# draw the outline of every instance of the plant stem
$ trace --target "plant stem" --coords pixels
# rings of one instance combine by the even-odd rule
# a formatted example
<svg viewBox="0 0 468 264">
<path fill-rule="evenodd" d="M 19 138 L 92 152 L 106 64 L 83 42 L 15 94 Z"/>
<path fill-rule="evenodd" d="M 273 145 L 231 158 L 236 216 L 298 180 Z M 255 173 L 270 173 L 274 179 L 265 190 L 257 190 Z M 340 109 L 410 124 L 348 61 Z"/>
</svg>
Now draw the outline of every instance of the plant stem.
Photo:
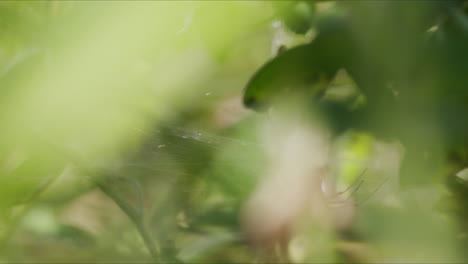
<svg viewBox="0 0 468 264">
<path fill-rule="evenodd" d="M 101 182 L 96 182 L 96 184 L 102 192 L 114 201 L 117 205 L 130 219 L 132 221 L 143 240 L 145 245 L 147 248 L 152 258 L 155 263 L 162 263 L 160 255 L 154 242 L 150 235 L 149 231 L 147 229 L 141 216 L 130 206 L 122 199 L 109 187 Z"/>
<path fill-rule="evenodd" d="M 73 153 L 64 149 L 64 148 L 53 143 L 54 142 L 40 136 L 38 136 L 39 139 L 46 142 L 53 149 L 64 154 L 67 157 L 74 163 L 76 167 L 84 172 L 89 176 L 91 181 L 105 194 L 114 201 L 121 210 L 128 216 L 135 226 L 151 256 L 151 257 L 155 263 L 162 263 L 162 261 L 158 250 L 145 225 L 141 214 L 140 214 L 126 202 L 122 199 L 119 196 L 115 191 L 101 180 L 102 175 L 98 175 L 93 169 L 88 167 L 84 161 L 79 157 Z"/>
</svg>

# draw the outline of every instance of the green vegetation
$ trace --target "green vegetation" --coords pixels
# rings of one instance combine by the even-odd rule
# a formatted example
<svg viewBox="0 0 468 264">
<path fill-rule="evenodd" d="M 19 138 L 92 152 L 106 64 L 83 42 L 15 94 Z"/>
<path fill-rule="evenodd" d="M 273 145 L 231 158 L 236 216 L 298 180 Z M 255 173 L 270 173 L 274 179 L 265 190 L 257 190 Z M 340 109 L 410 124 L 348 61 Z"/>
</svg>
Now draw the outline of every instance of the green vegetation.
<svg viewBox="0 0 468 264">
<path fill-rule="evenodd" d="M 404 262 L 467 262 L 468 230 L 468 147 L 468 10 L 466 1 L 288 1 L 0 1 L 0 263 L 97 263 L 201 263 L 342 262 L 349 263 Z M 329 152 L 310 157 L 311 164 L 323 158 L 327 163 L 323 179 L 315 177 L 333 193 L 311 188 L 311 214 L 301 212 L 265 241 L 249 232 L 249 211 L 244 209 L 251 196 L 268 183 L 268 178 L 286 159 L 307 160 L 301 164 L 308 167 L 307 137 L 298 143 L 306 150 L 296 153 L 287 150 L 287 136 L 298 124 L 306 130 L 311 127 L 333 139 Z M 287 196 L 296 195 L 293 185 L 308 186 L 309 182 L 293 182 L 295 169 L 280 173 L 279 191 L 267 196 L 265 204 L 281 207 Z M 260 222 L 277 221 L 264 214 Z"/>
</svg>

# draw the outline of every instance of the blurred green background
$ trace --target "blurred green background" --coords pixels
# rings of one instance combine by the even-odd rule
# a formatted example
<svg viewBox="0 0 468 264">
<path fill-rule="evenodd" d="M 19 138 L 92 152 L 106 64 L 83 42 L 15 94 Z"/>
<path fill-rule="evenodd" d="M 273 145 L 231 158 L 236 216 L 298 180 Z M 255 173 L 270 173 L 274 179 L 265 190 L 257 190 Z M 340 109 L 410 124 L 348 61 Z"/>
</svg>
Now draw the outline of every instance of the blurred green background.
<svg viewBox="0 0 468 264">
<path fill-rule="evenodd" d="M 244 240 L 238 218 L 242 207 L 269 165 L 258 131 L 270 117 L 245 109 L 241 103 L 244 85 L 259 67 L 277 54 L 279 47 L 291 47 L 308 42 L 316 35 L 316 16 L 340 11 L 334 1 L 0 1 L 0 263 L 119 263 L 162 262 L 162 263 L 261 263 L 273 260 L 260 256 Z M 379 142 L 371 134 L 349 131 L 338 138 L 332 170 L 336 177 L 339 192 L 357 186 L 355 191 L 347 191 L 357 202 L 356 219 L 347 231 L 331 236 L 332 242 L 315 238 L 322 233 L 304 227 L 305 240 L 312 240 L 307 246 L 290 244 L 291 262 L 465 262 L 468 256 L 463 249 L 467 242 L 466 201 L 466 174 L 450 179 L 457 188 L 447 188 L 445 175 L 453 175 L 466 165 L 465 135 L 453 163 L 444 163 L 437 158 L 448 154 L 441 147 L 438 123 L 417 129 L 417 135 L 424 129 L 424 140 L 414 141 L 416 149 L 423 151 L 430 146 L 436 161 L 422 171 L 418 166 L 411 168 L 415 174 L 433 171 L 437 180 L 399 190 L 398 165 L 392 165 L 388 154 L 391 147 Z M 398 23 L 417 22 L 422 12 L 404 7 L 407 13 L 392 18 L 393 11 L 383 5 L 366 5 L 366 0 L 350 6 L 363 15 L 362 30 L 356 34 L 363 40 L 371 39 L 370 56 L 381 56 L 382 62 L 395 55 L 387 51 L 394 43 L 403 43 L 410 29 L 403 30 Z M 377 27 L 402 31 L 402 41 L 366 35 Z M 356 84 L 345 74 L 334 81 L 335 95 L 349 92 Z M 421 94 L 424 102 L 439 102 L 438 89 Z M 411 47 L 401 44 L 403 57 L 412 62 Z M 392 120 L 371 120 L 385 130 Z M 461 105 L 465 103 L 467 89 L 460 90 Z M 397 66 L 410 63 L 403 59 L 395 62 Z M 332 252 L 323 259 L 324 251 Z M 467 63 L 460 63 L 464 71 Z"/>
</svg>

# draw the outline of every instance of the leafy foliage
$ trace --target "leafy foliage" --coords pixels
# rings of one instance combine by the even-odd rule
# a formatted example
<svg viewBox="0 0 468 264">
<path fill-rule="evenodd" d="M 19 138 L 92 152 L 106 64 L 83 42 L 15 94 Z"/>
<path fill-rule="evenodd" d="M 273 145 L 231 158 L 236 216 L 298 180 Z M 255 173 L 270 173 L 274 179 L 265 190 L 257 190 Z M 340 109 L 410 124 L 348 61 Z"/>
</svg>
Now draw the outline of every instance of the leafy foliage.
<svg viewBox="0 0 468 264">
<path fill-rule="evenodd" d="M 465 1 L 246 1 L 142 2 L 0 1 L 0 125 L 0 262 L 151 262 L 173 263 L 212 262 L 235 263 L 271 261 L 318 262 L 324 260 L 346 262 L 466 261 L 467 229 L 467 182 L 462 169 L 467 166 L 468 62 L 468 20 Z M 239 219 L 245 203 L 271 165 L 261 132 L 272 117 L 245 109 L 241 104 L 242 96 L 246 106 L 258 110 L 290 103 L 309 106 L 311 119 L 316 118 L 337 136 L 333 171 L 339 196 L 348 202 L 357 200 L 356 217 L 350 226 L 337 230 L 305 225 L 289 243 L 289 256 L 261 255 L 248 244 Z M 376 140 L 390 137 L 399 139 L 406 151 L 400 179 L 395 175 L 390 148 Z M 277 53 L 276 46 L 288 46 Z M 282 198 L 271 197 L 272 204 Z"/>
</svg>

